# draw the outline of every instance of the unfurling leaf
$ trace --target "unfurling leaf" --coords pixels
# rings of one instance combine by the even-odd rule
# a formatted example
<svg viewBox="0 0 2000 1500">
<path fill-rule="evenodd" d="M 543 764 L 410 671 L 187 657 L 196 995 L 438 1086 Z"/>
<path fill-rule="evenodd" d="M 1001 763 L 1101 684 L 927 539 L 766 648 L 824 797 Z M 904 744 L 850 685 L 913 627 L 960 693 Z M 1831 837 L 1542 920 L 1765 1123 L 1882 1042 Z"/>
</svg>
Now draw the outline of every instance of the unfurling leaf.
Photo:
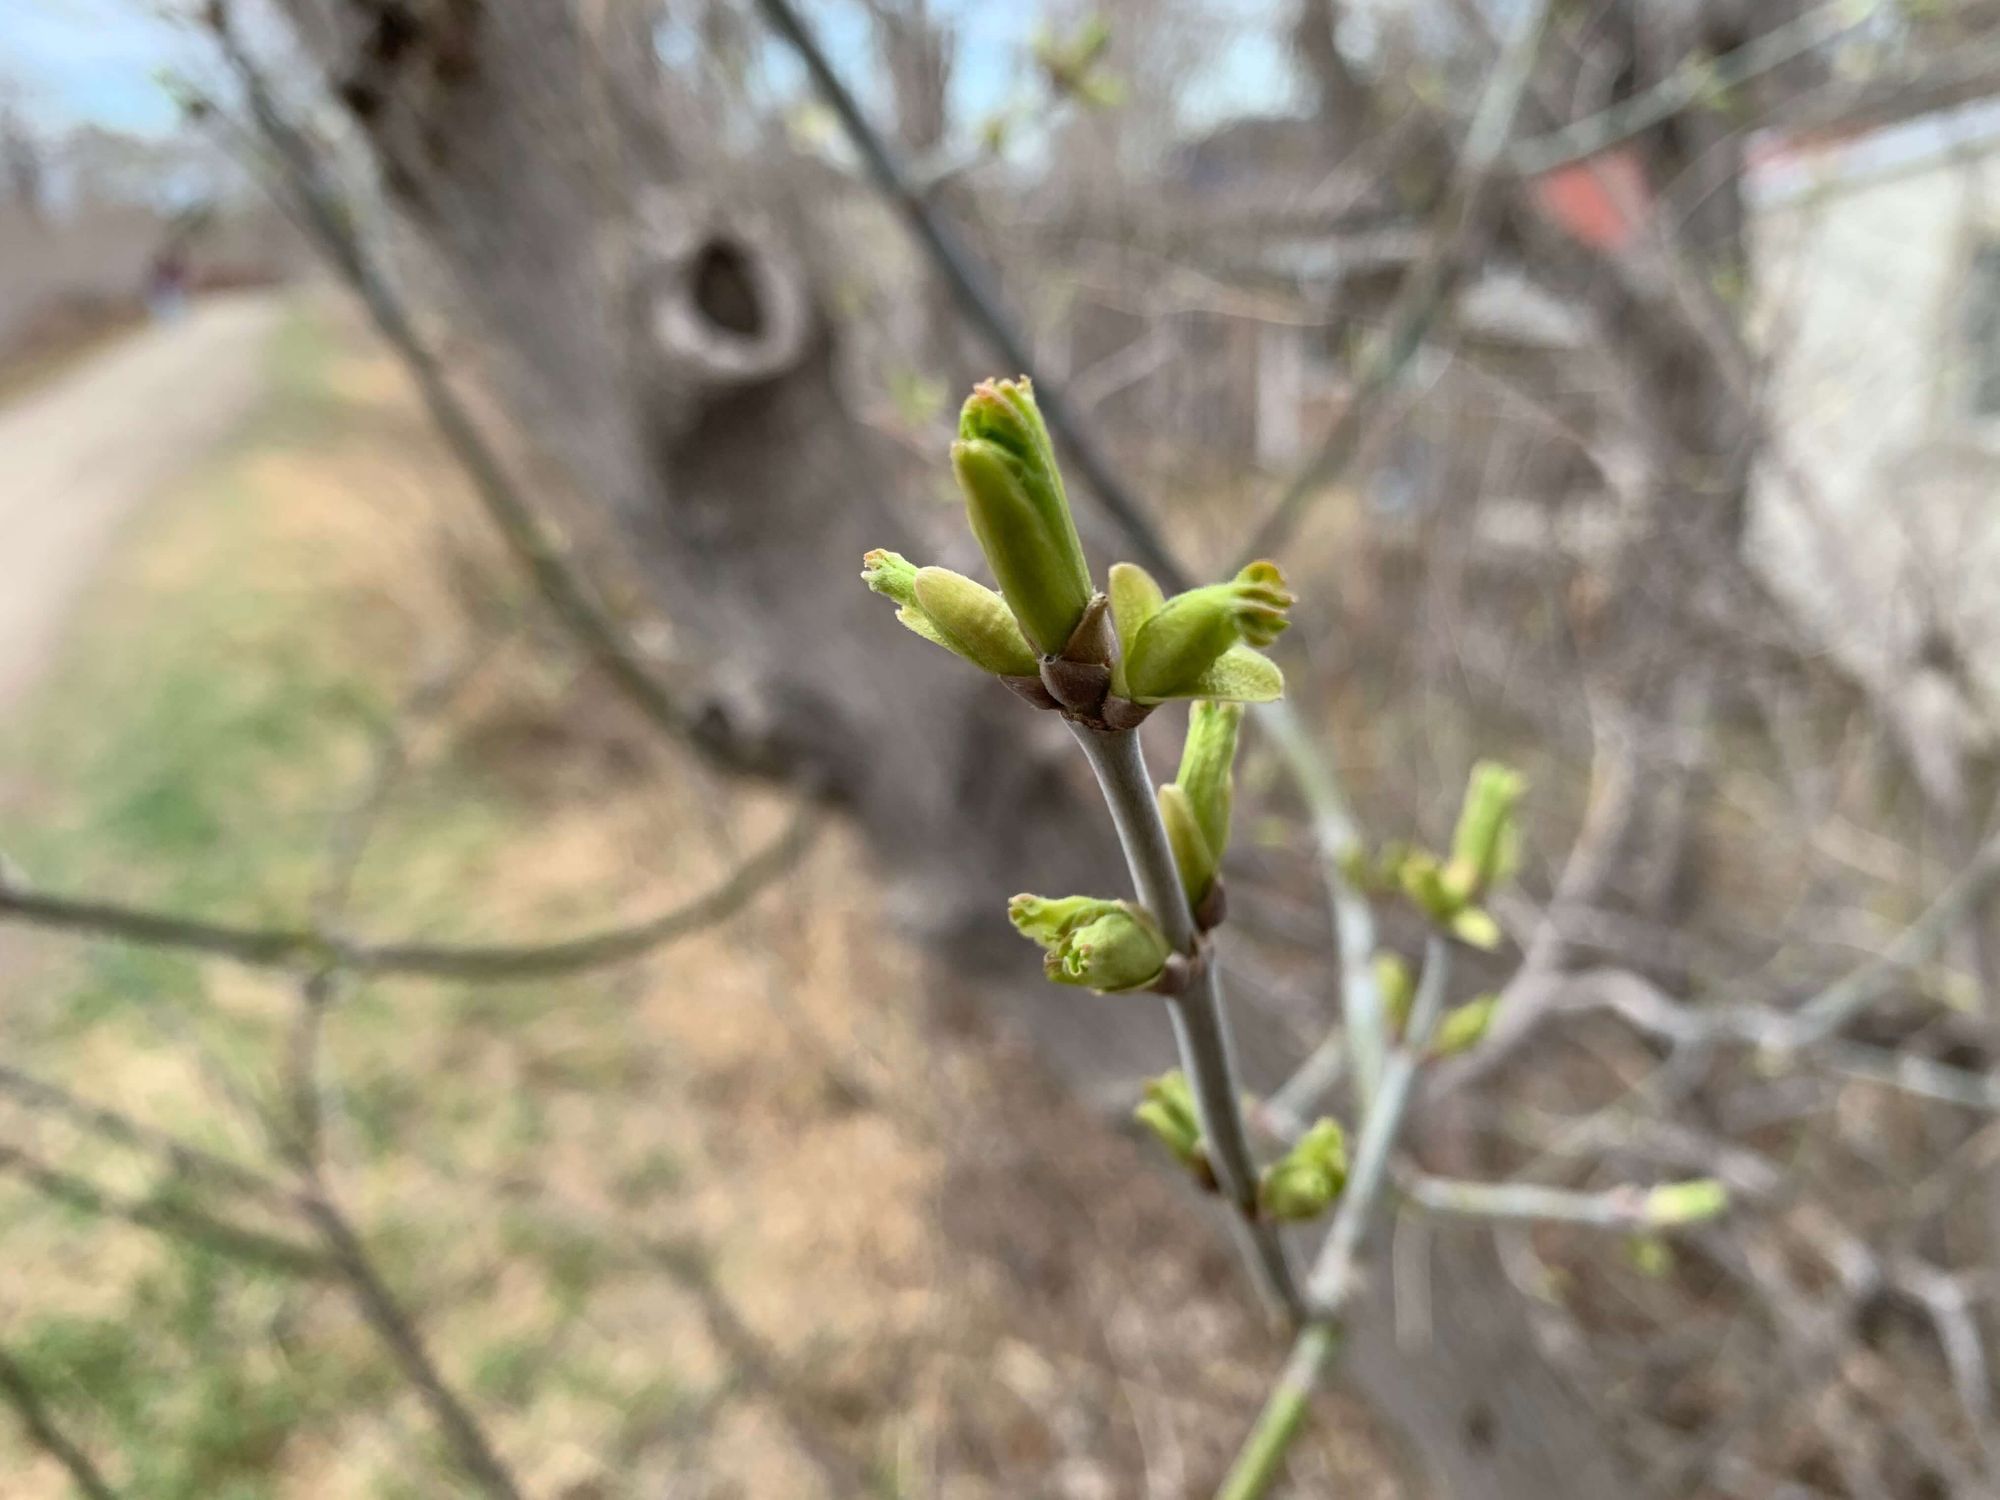
<svg viewBox="0 0 2000 1500">
<path fill-rule="evenodd" d="M 1113 692 L 1122 697 L 1130 697 L 1125 681 L 1124 668 L 1140 628 L 1157 613 L 1165 601 L 1164 593 L 1153 576 L 1138 564 L 1120 562 L 1111 566 L 1108 577 L 1108 594 L 1119 650 L 1114 669 Z"/>
<path fill-rule="evenodd" d="M 917 570 L 914 586 L 917 604 L 944 636 L 949 647 L 989 672 L 1012 676 L 1034 676 L 1038 662 L 1002 596 L 964 575 L 942 568 L 928 567 Z"/>
<path fill-rule="evenodd" d="M 1456 913 L 1449 924 L 1452 935 L 1469 946 L 1488 952 L 1496 951 L 1501 945 L 1504 935 L 1496 919 L 1484 908 L 1468 907 Z"/>
<path fill-rule="evenodd" d="M 1729 1193 L 1725 1184 L 1715 1179 L 1696 1179 L 1654 1186 L 1646 1195 L 1645 1214 L 1648 1223 L 1657 1228 L 1682 1227 L 1711 1220 L 1722 1215 L 1729 1207 Z"/>
<path fill-rule="evenodd" d="M 981 382 L 964 405 L 952 458 L 974 533 L 1006 600 L 1032 646 L 1044 656 L 1062 653 L 1095 593 L 1050 440 L 1027 380 Z"/>
<path fill-rule="evenodd" d="M 891 599 L 900 605 L 907 606 L 914 602 L 914 583 L 917 567 L 898 553 L 878 548 L 864 554 L 861 578 L 871 590 Z"/>
<path fill-rule="evenodd" d="M 1294 601 L 1274 563 L 1254 562 L 1229 582 L 1190 590 L 1166 600 L 1135 632 L 1122 666 L 1129 696 L 1140 703 L 1156 703 L 1169 698 L 1206 696 L 1201 687 L 1203 677 L 1229 650 L 1242 644 L 1269 645 L 1287 626 L 1286 612 Z"/>
<path fill-rule="evenodd" d="M 1281 670 L 1268 658 L 1246 647 L 1236 646 L 1226 652 L 1196 679 L 1192 691 L 1177 696 L 1221 702 L 1256 703 L 1276 701 L 1284 696 L 1284 680 Z"/>
<path fill-rule="evenodd" d="M 897 619 L 913 632 L 986 670 L 1006 676 L 1034 676 L 1038 662 L 1001 595 L 965 576 L 939 567 L 918 568 L 900 555 L 879 548 L 865 555 L 862 577 L 871 589 L 900 604 Z"/>
<path fill-rule="evenodd" d="M 1409 1017 L 1414 997 L 1414 977 L 1407 961 L 1399 954 L 1390 950 L 1381 950 L 1374 955 L 1371 964 L 1384 1018 L 1391 1037 L 1400 1037 Z"/>
<path fill-rule="evenodd" d="M 1147 988 L 1161 976 L 1171 952 L 1155 920 L 1143 908 L 1129 902 L 1087 897 L 1047 898 L 1024 894 L 1012 899 L 1008 915 L 1019 932 L 1045 948 L 1044 974 L 1055 982 L 1086 987 L 1105 993 Z"/>
<path fill-rule="evenodd" d="M 1484 995 L 1449 1011 L 1440 1021 L 1429 1050 L 1429 1057 L 1441 1058 L 1460 1054 L 1478 1045 L 1485 1037 L 1498 1010 L 1498 996 Z"/>
<path fill-rule="evenodd" d="M 1233 766 L 1244 709 L 1238 704 L 1196 701 L 1192 706 L 1176 782 L 1184 791 L 1194 817 L 1215 858 L 1219 862 L 1228 848 L 1234 787 Z"/>
<path fill-rule="evenodd" d="M 1474 901 L 1512 874 L 1519 846 L 1515 815 L 1526 784 L 1521 774 L 1497 762 L 1483 761 L 1473 766 L 1444 877 L 1447 887 L 1464 901 Z"/>
<path fill-rule="evenodd" d="M 1203 1146 L 1199 1117 L 1190 1085 L 1184 1073 L 1177 1069 L 1146 1082 L 1143 1101 L 1135 1108 L 1134 1118 L 1166 1146 L 1178 1161 L 1206 1179 L 1209 1171 Z"/>
<path fill-rule="evenodd" d="M 1219 863 L 1200 826 L 1184 789 L 1179 784 L 1169 783 L 1158 788 L 1157 799 L 1160 814 L 1190 907 L 1199 907 L 1218 875 Z"/>
<path fill-rule="evenodd" d="M 1334 1203 L 1347 1182 L 1348 1154 L 1344 1133 L 1336 1121 L 1324 1117 L 1315 1123 L 1284 1157 L 1264 1170 L 1259 1189 L 1260 1206 L 1264 1214 L 1275 1219 L 1296 1221 L 1314 1218 Z"/>
</svg>

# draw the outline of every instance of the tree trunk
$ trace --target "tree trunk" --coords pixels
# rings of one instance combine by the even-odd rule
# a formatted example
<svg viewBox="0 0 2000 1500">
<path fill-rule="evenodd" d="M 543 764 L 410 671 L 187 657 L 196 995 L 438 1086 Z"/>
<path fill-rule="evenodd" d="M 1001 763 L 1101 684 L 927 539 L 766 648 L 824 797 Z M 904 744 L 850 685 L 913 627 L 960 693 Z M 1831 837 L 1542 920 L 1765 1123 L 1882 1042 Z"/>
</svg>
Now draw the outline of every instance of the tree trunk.
<svg viewBox="0 0 2000 1500">
<path fill-rule="evenodd" d="M 725 162 L 704 140 L 668 136 L 647 34 L 632 6 L 568 6 L 552 0 L 287 0 L 304 38 L 368 143 L 395 214 L 461 321 L 494 360 L 493 381 L 513 414 L 640 573 L 669 621 L 713 745 L 819 783 L 853 810 L 893 874 L 915 892 L 928 935 L 961 973 L 998 954 L 1011 976 L 1031 967 L 1001 915 L 1009 891 L 1123 888 L 1111 832 L 1065 742 L 1002 689 L 901 630 L 855 578 L 863 551 L 876 545 L 929 551 L 897 493 L 894 456 L 848 413 L 805 247 L 820 243 L 773 163 Z M 1396 1347 L 1383 1295 L 1360 1318 L 1349 1374 L 1409 1436 L 1440 1492 L 1466 1500 L 1542 1500 L 1552 1494 L 1616 1494 L 1609 1445 L 1588 1406 L 1539 1359 L 1520 1306 L 1481 1246 L 1441 1239 L 1431 1280 L 1436 1304 L 1430 1345 L 1407 1354 Z M 1076 1085 L 1127 1081 L 1170 1056 L 1165 1017 L 1013 981 L 989 987 Z M 1245 1016 L 1248 1070 L 1270 1082 L 1282 1032 Z"/>
</svg>

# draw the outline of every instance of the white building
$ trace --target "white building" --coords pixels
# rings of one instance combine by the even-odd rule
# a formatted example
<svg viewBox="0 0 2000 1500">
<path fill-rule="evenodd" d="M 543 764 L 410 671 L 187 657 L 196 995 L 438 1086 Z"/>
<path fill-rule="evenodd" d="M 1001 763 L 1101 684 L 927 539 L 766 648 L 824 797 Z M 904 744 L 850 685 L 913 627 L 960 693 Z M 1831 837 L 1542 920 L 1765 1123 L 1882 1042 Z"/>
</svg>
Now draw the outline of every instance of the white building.
<svg viewBox="0 0 2000 1500">
<path fill-rule="evenodd" d="M 1956 802 L 1965 753 L 1991 744 L 2000 725 L 2000 100 L 1988 100 L 1839 139 L 1775 144 L 1764 149 L 1752 177 L 1760 343 L 1773 352 L 1769 460 L 1760 478 L 1751 546 L 1772 583 L 1888 707 L 1932 791 Z"/>
</svg>

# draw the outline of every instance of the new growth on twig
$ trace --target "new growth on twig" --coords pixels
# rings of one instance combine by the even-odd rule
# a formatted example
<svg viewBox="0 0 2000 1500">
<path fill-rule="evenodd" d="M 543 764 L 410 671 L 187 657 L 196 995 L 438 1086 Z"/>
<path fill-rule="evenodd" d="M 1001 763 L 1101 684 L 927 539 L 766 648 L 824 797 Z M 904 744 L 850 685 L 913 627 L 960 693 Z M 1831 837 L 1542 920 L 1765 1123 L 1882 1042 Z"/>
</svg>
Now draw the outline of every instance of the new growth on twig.
<svg viewBox="0 0 2000 1500">
<path fill-rule="evenodd" d="M 1714 1217 L 1728 1201 L 1719 1184 L 1704 1182 L 1624 1190 L 1585 1202 L 1513 1195 L 1505 1185 L 1453 1184 L 1397 1170 L 1393 1158 L 1424 1066 L 1479 1044 L 1498 1009 L 1494 996 L 1448 1003 L 1452 944 L 1494 949 L 1503 935 L 1484 903 L 1517 865 L 1522 777 L 1493 761 L 1475 765 L 1449 850 L 1439 855 L 1409 844 L 1370 850 L 1350 838 L 1332 873 L 1355 901 L 1394 895 L 1424 919 L 1431 931 L 1420 972 L 1392 953 L 1349 955 L 1351 971 L 1369 976 L 1367 1015 L 1349 1014 L 1349 1029 L 1368 1033 L 1370 1066 L 1358 1075 L 1361 1116 L 1355 1150 L 1336 1118 L 1302 1119 L 1321 1087 L 1287 1088 L 1283 1108 L 1259 1108 L 1242 1091 L 1213 942 L 1226 913 L 1221 865 L 1230 838 L 1234 763 L 1244 704 L 1276 701 L 1285 689 L 1281 670 L 1260 652 L 1284 631 L 1293 597 L 1275 563 L 1254 560 L 1226 581 L 1167 595 L 1145 568 L 1119 562 L 1100 591 L 1083 554 L 1048 431 L 1028 379 L 981 382 L 964 405 L 951 457 L 973 531 L 999 588 L 880 549 L 864 557 L 863 581 L 894 602 L 905 627 L 999 679 L 1028 704 L 1063 717 L 1093 769 L 1123 849 L 1136 897 L 1017 895 L 1008 908 L 1014 927 L 1042 947 L 1047 978 L 1111 995 L 1150 994 L 1165 1000 L 1175 1027 L 1182 1067 L 1147 1084 L 1134 1116 L 1203 1187 L 1226 1202 L 1246 1263 L 1265 1298 L 1301 1334 L 1291 1364 L 1221 1493 L 1250 1500 L 1274 1483 L 1314 1385 L 1334 1354 L 1365 1240 L 1393 1183 L 1401 1182 L 1414 1207 L 1505 1216 L 1527 1212 L 1609 1228 L 1672 1228 Z M 1175 780 L 1155 788 L 1146 769 L 1137 729 L 1161 705 L 1181 698 L 1192 705 Z M 1295 1267 L 1280 1229 L 1334 1213 L 1309 1274 Z M 1250 1142 L 1252 1114 L 1287 1147 L 1277 1159 L 1261 1163 Z"/>
</svg>

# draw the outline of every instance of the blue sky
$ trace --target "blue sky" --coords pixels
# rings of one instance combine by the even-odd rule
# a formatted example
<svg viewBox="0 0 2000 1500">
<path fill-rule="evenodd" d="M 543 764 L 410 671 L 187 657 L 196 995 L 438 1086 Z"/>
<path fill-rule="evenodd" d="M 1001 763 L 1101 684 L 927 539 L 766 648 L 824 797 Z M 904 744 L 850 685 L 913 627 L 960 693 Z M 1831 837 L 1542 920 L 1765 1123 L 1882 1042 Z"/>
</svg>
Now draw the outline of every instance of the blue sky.
<svg viewBox="0 0 2000 1500">
<path fill-rule="evenodd" d="M 175 125 L 175 110 L 156 81 L 162 71 L 202 72 L 203 42 L 164 16 L 172 0 L 0 0 L 0 81 L 19 89 L 31 118 L 48 130 L 88 123 L 143 134 L 163 134 Z M 1266 27 L 1250 23 L 1260 12 L 1257 0 L 1212 0 L 1220 44 L 1200 77 L 1188 80 L 1187 105 L 1194 118 L 1212 118 L 1243 110 L 1262 112 L 1285 105 L 1286 68 Z M 961 119 L 971 122 L 1004 101 L 1018 84 L 1024 53 L 1043 13 L 1040 5 L 995 5 L 982 0 L 943 0 L 960 35 L 955 100 Z M 869 52 L 866 28 L 855 8 L 810 4 L 805 8 L 845 75 L 866 91 L 877 71 Z"/>
<path fill-rule="evenodd" d="M 147 0 L 0 0 L 0 78 L 20 91 L 29 115 L 43 127 L 59 129 L 87 122 L 143 134 L 160 134 L 175 126 L 175 110 L 155 80 L 162 69 L 187 66 L 194 58 L 194 41 Z"/>
</svg>

